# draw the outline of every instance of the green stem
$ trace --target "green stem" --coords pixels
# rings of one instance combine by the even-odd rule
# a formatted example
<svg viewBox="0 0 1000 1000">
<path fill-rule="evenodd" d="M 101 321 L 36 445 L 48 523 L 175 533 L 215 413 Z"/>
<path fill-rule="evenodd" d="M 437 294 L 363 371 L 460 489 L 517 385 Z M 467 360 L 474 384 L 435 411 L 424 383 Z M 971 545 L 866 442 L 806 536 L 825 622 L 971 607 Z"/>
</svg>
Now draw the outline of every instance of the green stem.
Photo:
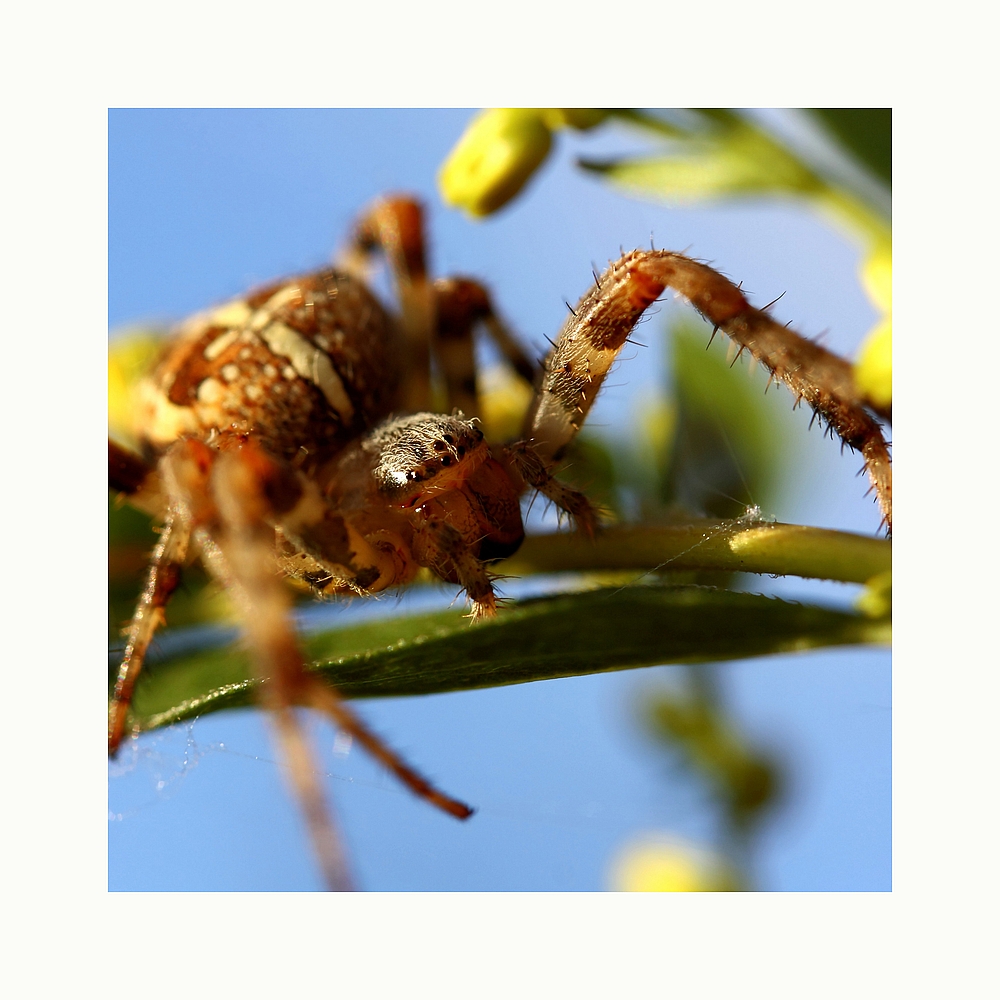
<svg viewBox="0 0 1000 1000">
<path fill-rule="evenodd" d="M 886 540 L 842 532 L 797 525 L 707 521 L 664 527 L 619 527 L 606 529 L 590 542 L 571 532 L 528 537 L 516 555 L 502 564 L 504 574 L 517 575 L 546 572 L 625 569 L 714 570 L 797 576 L 860 583 L 891 568 L 891 543 Z"/>
</svg>

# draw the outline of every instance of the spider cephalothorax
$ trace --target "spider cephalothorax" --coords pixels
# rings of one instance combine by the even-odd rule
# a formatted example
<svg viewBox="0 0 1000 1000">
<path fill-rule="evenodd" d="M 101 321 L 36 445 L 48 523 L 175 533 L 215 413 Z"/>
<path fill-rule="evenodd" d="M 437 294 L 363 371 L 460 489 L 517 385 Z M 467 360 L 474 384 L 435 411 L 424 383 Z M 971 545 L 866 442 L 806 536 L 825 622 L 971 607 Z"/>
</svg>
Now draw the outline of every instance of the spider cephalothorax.
<svg viewBox="0 0 1000 1000">
<path fill-rule="evenodd" d="M 605 377 L 641 314 L 668 286 L 674 288 L 838 429 L 847 444 L 860 449 L 889 519 L 891 490 L 888 455 L 877 425 L 853 397 L 846 362 L 777 325 L 766 312 L 751 308 L 738 288 L 706 265 L 669 251 L 632 251 L 610 265 L 572 310 L 539 371 L 499 320 L 483 287 L 465 277 L 428 281 L 424 260 L 421 212 L 413 199 L 397 198 L 377 202 L 358 224 L 341 266 L 279 282 L 187 320 L 141 387 L 136 430 L 143 456 L 110 445 L 111 485 L 164 522 L 143 593 L 135 612 L 109 712 L 109 751 L 115 752 L 124 734 L 131 694 L 148 646 L 191 550 L 230 593 L 241 611 L 264 694 L 329 884 L 347 886 L 346 872 L 293 707 L 306 704 L 326 713 L 419 794 L 458 818 L 470 816 L 470 808 L 440 793 L 369 732 L 329 687 L 305 669 L 289 613 L 290 598 L 281 576 L 297 577 L 320 595 L 370 594 L 407 584 L 424 568 L 467 591 L 474 618 L 497 613 L 490 565 L 515 552 L 524 537 L 519 498 L 529 489 L 538 490 L 568 514 L 586 536 L 597 528 L 597 512 L 584 495 L 553 478 L 553 468 L 585 421 Z M 516 372 L 536 386 L 520 439 L 506 444 L 487 440 L 480 426 L 472 337 L 474 326 L 485 327 Z M 395 276 L 400 315 L 388 312 L 362 282 L 370 254 L 383 252 Z M 436 368 L 448 415 L 431 412 L 432 372 Z"/>
</svg>

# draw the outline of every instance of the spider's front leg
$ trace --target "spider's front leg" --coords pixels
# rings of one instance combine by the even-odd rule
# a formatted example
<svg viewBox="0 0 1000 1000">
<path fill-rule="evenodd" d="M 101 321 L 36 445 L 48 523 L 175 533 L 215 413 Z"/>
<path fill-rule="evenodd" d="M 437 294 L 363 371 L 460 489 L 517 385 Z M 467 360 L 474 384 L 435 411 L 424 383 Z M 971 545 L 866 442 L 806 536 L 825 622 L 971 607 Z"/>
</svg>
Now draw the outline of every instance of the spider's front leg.
<svg viewBox="0 0 1000 1000">
<path fill-rule="evenodd" d="M 751 307 L 739 287 L 707 265 L 670 251 L 636 250 L 613 262 L 575 306 L 546 359 L 542 378 L 524 427 L 527 446 L 548 468 L 560 459 L 582 425 L 607 374 L 641 315 L 669 287 L 688 300 L 707 320 L 768 369 L 774 379 L 785 384 L 798 399 L 803 399 L 838 432 L 845 444 L 861 453 L 887 523 L 891 531 L 891 472 L 889 452 L 877 422 L 866 411 L 847 361 L 777 323 L 766 311 Z"/>
<path fill-rule="evenodd" d="M 398 756 L 351 711 L 332 688 L 307 670 L 294 634 L 289 593 L 281 580 L 275 548 L 275 528 L 280 526 L 288 538 L 308 539 L 318 552 L 331 549 L 344 572 L 379 576 L 377 568 L 356 565 L 350 540 L 361 542 L 320 497 L 314 482 L 250 443 L 220 452 L 192 439 L 174 445 L 163 461 L 167 483 L 193 533 L 209 572 L 232 594 L 241 613 L 258 675 L 263 680 L 262 701 L 272 714 L 294 788 L 306 816 L 315 848 L 331 888 L 346 888 L 350 882 L 304 735 L 292 709 L 302 705 L 322 711 L 388 768 L 416 794 L 457 818 L 468 818 L 473 810 L 440 792 Z"/>
<path fill-rule="evenodd" d="M 507 446 L 501 451 L 508 465 L 525 484 L 536 489 L 570 517 L 580 531 L 592 538 L 599 526 L 599 510 L 584 494 L 561 482 L 552 475 L 546 463 L 529 441 L 520 441 Z"/>
<path fill-rule="evenodd" d="M 179 515 L 192 532 L 207 569 L 228 590 L 241 614 L 250 643 L 258 675 L 264 682 L 260 700 L 270 711 L 289 777 L 304 813 L 315 850 L 330 889 L 351 889 L 345 856 L 332 823 L 308 744 L 293 710 L 309 684 L 289 620 L 290 600 L 277 574 L 274 552 L 274 531 L 265 518 L 274 508 L 284 506 L 287 498 L 280 489 L 269 499 L 262 478 L 262 454 L 255 449 L 222 454 L 193 438 L 174 444 L 162 460 L 165 480 Z"/>
</svg>

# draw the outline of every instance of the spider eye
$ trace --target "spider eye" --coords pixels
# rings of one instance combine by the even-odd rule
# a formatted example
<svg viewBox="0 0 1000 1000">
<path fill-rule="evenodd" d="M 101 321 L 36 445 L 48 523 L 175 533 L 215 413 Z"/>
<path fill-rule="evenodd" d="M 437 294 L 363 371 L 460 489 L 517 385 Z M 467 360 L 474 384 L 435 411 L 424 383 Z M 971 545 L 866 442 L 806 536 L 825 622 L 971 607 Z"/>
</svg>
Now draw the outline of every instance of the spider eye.
<svg viewBox="0 0 1000 1000">
<path fill-rule="evenodd" d="M 373 473 L 380 492 L 407 506 L 406 500 L 418 489 L 422 494 L 439 492 L 460 487 L 460 482 L 478 463 L 473 456 L 483 450 L 483 436 L 475 424 L 457 413 L 449 416 L 437 414 L 421 413 L 387 422 L 372 432 L 370 447 L 378 452 L 378 461 Z"/>
</svg>

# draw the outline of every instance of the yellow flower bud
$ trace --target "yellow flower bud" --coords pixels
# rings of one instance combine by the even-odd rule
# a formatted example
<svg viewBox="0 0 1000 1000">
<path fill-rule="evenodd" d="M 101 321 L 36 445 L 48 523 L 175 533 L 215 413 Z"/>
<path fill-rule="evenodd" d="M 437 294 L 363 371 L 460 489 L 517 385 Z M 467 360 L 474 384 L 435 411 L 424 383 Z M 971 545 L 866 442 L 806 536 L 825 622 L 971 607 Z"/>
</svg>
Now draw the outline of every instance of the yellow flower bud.
<svg viewBox="0 0 1000 1000">
<path fill-rule="evenodd" d="M 882 312 L 890 312 L 892 308 L 892 250 L 891 243 L 878 244 L 862 264 L 862 280 L 869 297 Z"/>
<path fill-rule="evenodd" d="M 883 243 L 876 246 L 862 265 L 862 280 L 869 297 L 884 314 L 882 319 L 869 333 L 862 346 L 854 367 L 854 375 L 857 386 L 865 398 L 876 407 L 884 409 L 892 406 L 892 243 Z"/>
<path fill-rule="evenodd" d="M 891 614 L 892 606 L 892 574 L 890 569 L 871 578 L 866 583 L 864 589 L 855 601 L 855 606 L 865 615 L 872 618 L 885 618 Z"/>
<path fill-rule="evenodd" d="M 724 862 L 714 854 L 701 848 L 661 835 L 650 835 L 629 845 L 616 860 L 612 867 L 611 888 L 616 891 L 649 892 L 681 892 L 732 891 L 738 888 L 737 880 Z"/>
<path fill-rule="evenodd" d="M 109 345 L 108 366 L 108 415 L 109 433 L 122 443 L 133 444 L 135 407 L 134 391 L 138 381 L 149 369 L 162 348 L 163 337 L 147 331 L 135 331 L 127 335 L 117 338 Z"/>
<path fill-rule="evenodd" d="M 496 211 L 515 196 L 545 159 L 551 147 L 551 131 L 538 109 L 488 109 L 479 113 L 472 121 L 438 173 L 439 190 L 445 202 L 475 217 L 482 217 Z"/>
<path fill-rule="evenodd" d="M 854 368 L 855 381 L 863 396 L 878 407 L 885 408 L 891 406 L 892 398 L 892 321 L 891 314 L 874 327 L 863 344 Z"/>
<path fill-rule="evenodd" d="M 482 423 L 488 441 L 505 441 L 515 439 L 520 433 L 524 418 L 532 399 L 533 393 L 529 385 L 514 374 L 510 368 L 504 365 L 498 365 L 485 370 L 479 377 L 479 388 Z"/>
</svg>

